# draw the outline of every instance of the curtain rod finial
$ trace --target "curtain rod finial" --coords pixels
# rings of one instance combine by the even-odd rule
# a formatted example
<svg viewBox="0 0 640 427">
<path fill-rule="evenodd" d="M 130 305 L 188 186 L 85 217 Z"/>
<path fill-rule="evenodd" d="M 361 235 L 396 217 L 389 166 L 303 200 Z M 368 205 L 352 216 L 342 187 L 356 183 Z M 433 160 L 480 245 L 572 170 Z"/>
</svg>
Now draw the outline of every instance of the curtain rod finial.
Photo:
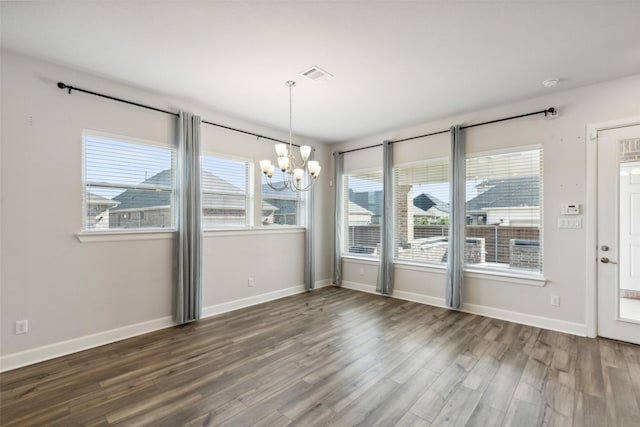
<svg viewBox="0 0 640 427">
<path fill-rule="evenodd" d="M 62 82 L 58 82 L 57 85 L 58 88 L 63 89 L 68 89 L 68 93 L 71 94 L 71 90 L 74 88 L 72 86 L 68 86 Z"/>
</svg>

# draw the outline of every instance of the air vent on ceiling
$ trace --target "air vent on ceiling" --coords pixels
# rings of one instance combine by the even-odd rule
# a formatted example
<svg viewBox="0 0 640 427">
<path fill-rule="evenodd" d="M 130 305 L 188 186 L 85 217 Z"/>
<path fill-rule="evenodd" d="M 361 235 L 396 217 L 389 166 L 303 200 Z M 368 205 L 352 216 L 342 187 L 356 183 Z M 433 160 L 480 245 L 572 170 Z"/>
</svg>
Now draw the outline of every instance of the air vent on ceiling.
<svg viewBox="0 0 640 427">
<path fill-rule="evenodd" d="M 313 81 L 318 82 L 328 80 L 334 77 L 333 75 L 322 69 L 316 66 L 312 66 L 299 74 Z"/>
</svg>

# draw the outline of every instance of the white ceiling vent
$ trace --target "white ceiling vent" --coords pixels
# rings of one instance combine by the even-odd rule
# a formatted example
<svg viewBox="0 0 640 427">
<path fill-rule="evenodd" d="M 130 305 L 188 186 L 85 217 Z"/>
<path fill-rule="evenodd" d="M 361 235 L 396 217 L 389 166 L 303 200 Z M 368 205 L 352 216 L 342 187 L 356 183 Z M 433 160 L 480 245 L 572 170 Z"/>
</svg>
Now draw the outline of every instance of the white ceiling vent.
<svg viewBox="0 0 640 427">
<path fill-rule="evenodd" d="M 322 69 L 314 65 L 299 74 L 311 80 L 317 82 L 328 80 L 334 77 L 333 75 Z"/>
</svg>

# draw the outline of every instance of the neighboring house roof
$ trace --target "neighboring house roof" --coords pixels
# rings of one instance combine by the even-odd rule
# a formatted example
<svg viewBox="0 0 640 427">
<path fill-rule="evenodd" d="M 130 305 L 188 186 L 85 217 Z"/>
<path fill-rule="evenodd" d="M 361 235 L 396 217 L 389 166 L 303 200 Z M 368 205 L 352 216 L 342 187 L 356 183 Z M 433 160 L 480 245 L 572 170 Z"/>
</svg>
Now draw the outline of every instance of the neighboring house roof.
<svg viewBox="0 0 640 427">
<path fill-rule="evenodd" d="M 370 212 L 373 216 L 381 216 L 382 212 L 382 205 L 383 191 L 357 192 L 349 189 L 349 200 L 354 203 Z"/>
<path fill-rule="evenodd" d="M 372 216 L 375 214 L 374 213 L 351 201 L 349 201 L 348 210 L 349 208 L 348 213 L 351 215 L 367 215 Z"/>
<path fill-rule="evenodd" d="M 419 207 L 415 206 L 413 206 L 412 215 L 417 217 L 424 216 L 434 216 L 443 217 L 448 216 L 448 212 L 440 209 L 434 206 L 425 211 Z"/>
<path fill-rule="evenodd" d="M 203 208 L 212 209 L 225 209 L 229 210 L 245 208 L 245 200 L 242 189 L 230 183 L 207 171 L 203 170 L 201 179 L 202 203 Z M 171 191 L 162 190 L 129 189 L 112 199 L 120 204 L 111 211 L 121 211 L 160 207 L 166 207 L 171 205 Z M 140 183 L 146 186 L 154 186 L 171 187 L 172 181 L 171 169 L 167 169 Z M 268 205 L 262 209 L 269 209 Z M 271 204 L 272 210 L 276 209 Z"/>
<path fill-rule="evenodd" d="M 105 209 L 117 206 L 119 203 L 111 199 L 89 192 L 88 191 L 86 201 L 88 205 L 95 206 L 99 206 L 105 208 Z"/>
<path fill-rule="evenodd" d="M 154 191 L 139 189 L 128 189 L 112 199 L 121 203 L 113 210 L 114 212 L 126 210 L 139 209 L 154 207 L 171 206 L 171 191 L 158 190 Z M 171 187 L 172 181 L 171 169 L 167 169 L 145 180 L 140 184 L 156 186 Z"/>
<path fill-rule="evenodd" d="M 273 189 L 267 184 L 262 184 L 262 194 L 263 200 L 262 209 L 267 210 L 270 205 L 277 215 L 297 215 L 297 195 L 289 190 L 278 191 Z M 277 188 L 284 186 L 283 182 L 273 182 L 273 185 Z M 290 198 L 281 198 L 283 197 L 292 197 Z"/>
<path fill-rule="evenodd" d="M 434 207 L 438 210 L 444 212 L 449 212 L 449 205 L 436 197 L 431 195 L 427 193 L 422 193 L 414 198 L 413 201 L 414 206 L 425 212 Z M 419 215 L 419 213 L 414 210 L 414 215 Z"/>
<path fill-rule="evenodd" d="M 267 184 L 262 184 L 262 194 L 263 198 L 297 198 L 297 194 L 290 190 L 289 189 L 281 191 L 276 190 L 272 188 Z M 272 182 L 272 185 L 277 188 L 280 188 L 284 186 L 284 183 L 281 181 L 277 182 Z"/>
<path fill-rule="evenodd" d="M 483 192 L 474 198 L 466 202 L 467 210 L 472 211 L 480 211 L 484 209 L 506 207 L 522 207 L 531 206 L 536 207 L 540 206 L 539 197 L 539 178 L 536 176 L 526 176 L 522 177 L 517 177 L 485 181 L 477 187 L 489 187 L 489 189 Z"/>
</svg>

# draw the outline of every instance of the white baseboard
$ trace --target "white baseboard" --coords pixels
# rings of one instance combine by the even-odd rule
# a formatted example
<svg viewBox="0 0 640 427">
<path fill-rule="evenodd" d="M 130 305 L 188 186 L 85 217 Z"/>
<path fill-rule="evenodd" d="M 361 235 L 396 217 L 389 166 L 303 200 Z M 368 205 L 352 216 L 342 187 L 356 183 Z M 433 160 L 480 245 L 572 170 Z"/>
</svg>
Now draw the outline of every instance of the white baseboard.
<svg viewBox="0 0 640 427">
<path fill-rule="evenodd" d="M 373 294 L 377 294 L 375 286 L 359 283 L 358 282 L 342 281 L 340 287 L 364 292 Z"/>
<path fill-rule="evenodd" d="M 171 316 L 161 318 L 147 321 L 110 330 L 68 340 L 10 354 L 0 357 L 0 372 L 6 371 L 48 360 L 62 356 L 107 344 L 146 333 L 169 327 L 174 326 L 175 322 Z"/>
<path fill-rule="evenodd" d="M 315 289 L 319 289 L 324 287 L 331 286 L 333 285 L 332 280 L 333 279 L 323 279 L 315 282 Z"/>
<path fill-rule="evenodd" d="M 96 347 L 169 327 L 177 325 L 171 316 L 165 317 L 89 335 L 68 340 L 10 354 L 0 357 L 0 372 L 7 371 Z M 201 317 L 204 318 L 273 300 L 300 293 L 305 292 L 304 284 L 292 287 L 203 308 Z M 326 279 L 316 282 L 316 288 L 327 286 L 331 284 L 331 280 Z"/>
<path fill-rule="evenodd" d="M 587 328 L 586 324 L 582 324 L 529 314 L 511 311 L 493 307 L 465 303 L 460 311 L 483 316 L 541 328 L 581 336 L 587 336 Z M 447 308 L 444 298 L 435 297 L 406 291 L 401 291 L 395 290 L 391 296 L 395 298 L 430 305 L 445 308 Z M 376 294 L 375 286 L 353 282 L 347 282 L 343 281 L 342 286 L 346 288 L 364 292 Z"/>
<path fill-rule="evenodd" d="M 202 318 L 205 318 L 243 308 L 262 303 L 305 292 L 306 290 L 304 285 L 299 285 L 291 287 L 258 295 L 257 295 L 228 302 L 205 307 L 202 310 Z"/>
</svg>

